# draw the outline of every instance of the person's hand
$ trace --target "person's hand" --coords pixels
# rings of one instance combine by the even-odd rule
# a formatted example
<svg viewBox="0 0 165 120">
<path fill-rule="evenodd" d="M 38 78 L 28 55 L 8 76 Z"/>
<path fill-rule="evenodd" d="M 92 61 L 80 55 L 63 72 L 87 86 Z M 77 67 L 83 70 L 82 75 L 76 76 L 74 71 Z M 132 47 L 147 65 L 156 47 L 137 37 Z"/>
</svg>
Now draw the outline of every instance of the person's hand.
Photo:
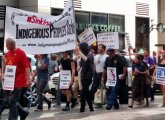
<svg viewBox="0 0 165 120">
<path fill-rule="evenodd" d="M 1 74 L 0 78 L 2 79 L 0 80 L 4 80 L 4 74 Z"/>
<path fill-rule="evenodd" d="M 73 84 L 73 80 L 71 80 L 69 84 L 71 87 Z"/>
<path fill-rule="evenodd" d="M 28 87 L 30 87 L 32 83 L 31 80 L 27 80 L 26 85 Z"/>
<path fill-rule="evenodd" d="M 136 75 L 138 75 L 140 73 L 137 69 L 134 73 Z"/>
<path fill-rule="evenodd" d="M 6 60 L 5 56 L 3 56 L 1 57 L 2 61 L 6 62 L 4 61 Z"/>
<path fill-rule="evenodd" d="M 104 85 L 104 78 L 102 76 L 101 80 L 101 84 Z"/>
<path fill-rule="evenodd" d="M 76 48 L 76 52 L 80 52 L 80 48 L 77 44 Z"/>
<path fill-rule="evenodd" d="M 126 75 L 124 73 L 120 78 L 120 80 L 124 80 Z"/>
<path fill-rule="evenodd" d="M 77 67 L 77 71 L 80 71 L 81 68 L 79 64 Z"/>
</svg>

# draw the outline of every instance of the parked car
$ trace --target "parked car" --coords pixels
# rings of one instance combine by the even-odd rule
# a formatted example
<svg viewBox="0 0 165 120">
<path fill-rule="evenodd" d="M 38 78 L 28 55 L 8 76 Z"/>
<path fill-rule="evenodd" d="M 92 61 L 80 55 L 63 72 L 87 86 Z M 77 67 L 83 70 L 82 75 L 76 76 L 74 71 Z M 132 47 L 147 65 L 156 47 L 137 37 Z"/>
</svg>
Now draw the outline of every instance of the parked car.
<svg viewBox="0 0 165 120">
<path fill-rule="evenodd" d="M 25 96 L 31 101 L 31 106 L 36 106 L 38 103 L 38 96 L 37 92 L 36 85 L 35 83 L 31 83 L 33 84 L 29 87 L 27 92 Z M 36 62 L 36 58 L 35 60 L 34 55 L 27 55 L 27 57 L 30 61 L 31 67 L 33 74 L 36 70 L 36 64 L 35 66 Z"/>
</svg>

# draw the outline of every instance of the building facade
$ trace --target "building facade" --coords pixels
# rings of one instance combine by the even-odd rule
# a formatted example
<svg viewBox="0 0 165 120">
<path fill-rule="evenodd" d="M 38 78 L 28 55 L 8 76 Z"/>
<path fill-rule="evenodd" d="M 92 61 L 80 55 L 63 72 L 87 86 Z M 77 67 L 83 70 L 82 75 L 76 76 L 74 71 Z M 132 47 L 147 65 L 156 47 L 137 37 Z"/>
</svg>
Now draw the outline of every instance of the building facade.
<svg viewBox="0 0 165 120">
<path fill-rule="evenodd" d="M 165 0 L 158 0 L 158 23 L 163 23 L 165 26 Z M 158 44 L 164 44 L 165 46 L 165 32 L 161 33 L 158 33 Z"/>
<path fill-rule="evenodd" d="M 158 35 L 157 31 L 153 30 L 152 32 L 149 32 L 149 29 L 152 24 L 157 24 L 158 22 L 158 4 L 157 0 L 102 0 L 73 0 L 74 5 L 75 9 L 75 17 L 77 30 L 77 34 L 79 34 L 89 27 L 93 27 L 93 29 L 96 34 L 100 32 L 112 32 L 129 33 L 131 43 L 133 47 L 138 49 L 143 48 L 147 48 L 151 50 L 156 50 L 155 44 L 159 43 L 158 42 Z M 67 1 L 68 0 L 18 0 L 15 6 L 16 7 L 26 10 L 31 11 L 55 15 L 61 14 L 62 11 Z"/>
</svg>

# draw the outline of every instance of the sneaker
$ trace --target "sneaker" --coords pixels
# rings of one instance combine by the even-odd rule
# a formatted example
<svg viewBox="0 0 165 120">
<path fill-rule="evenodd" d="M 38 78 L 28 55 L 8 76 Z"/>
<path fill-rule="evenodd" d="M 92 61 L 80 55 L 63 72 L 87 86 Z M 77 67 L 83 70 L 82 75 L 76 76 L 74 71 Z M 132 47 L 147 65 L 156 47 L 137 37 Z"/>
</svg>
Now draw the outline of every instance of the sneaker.
<svg viewBox="0 0 165 120">
<path fill-rule="evenodd" d="M 80 113 L 86 112 L 85 111 L 85 110 L 80 108 Z"/>
<path fill-rule="evenodd" d="M 94 109 L 90 109 L 90 112 L 94 112 Z"/>
<path fill-rule="evenodd" d="M 107 110 L 112 110 L 112 107 L 107 106 L 106 109 Z"/>
<path fill-rule="evenodd" d="M 40 112 L 44 110 L 42 109 L 38 108 L 34 110 L 36 112 Z"/>
<path fill-rule="evenodd" d="M 119 104 L 115 104 L 117 105 L 114 105 L 114 109 L 117 110 L 119 110 Z"/>
<path fill-rule="evenodd" d="M 66 106 L 66 107 L 61 110 L 63 111 L 70 111 L 70 107 L 68 106 Z"/>
<path fill-rule="evenodd" d="M 76 105 L 77 99 L 75 98 L 72 99 L 71 108 L 74 108 Z"/>
<path fill-rule="evenodd" d="M 154 102 L 154 98 L 153 97 L 150 101 L 150 102 Z"/>
<path fill-rule="evenodd" d="M 26 120 L 26 119 L 29 114 L 29 112 L 27 111 L 25 112 L 22 114 L 21 113 L 20 120 Z"/>
<path fill-rule="evenodd" d="M 127 107 L 133 109 L 133 105 L 130 105 Z"/>
</svg>

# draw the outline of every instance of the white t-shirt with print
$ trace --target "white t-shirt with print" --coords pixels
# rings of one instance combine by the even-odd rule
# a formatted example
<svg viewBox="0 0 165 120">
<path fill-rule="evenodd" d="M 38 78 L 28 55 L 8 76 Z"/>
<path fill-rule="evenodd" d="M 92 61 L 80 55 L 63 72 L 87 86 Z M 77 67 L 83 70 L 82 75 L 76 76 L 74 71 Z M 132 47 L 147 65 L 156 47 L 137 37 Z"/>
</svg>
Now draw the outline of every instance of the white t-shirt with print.
<svg viewBox="0 0 165 120">
<path fill-rule="evenodd" d="M 108 56 L 107 54 L 102 54 L 104 55 L 99 54 L 94 57 L 94 61 L 96 72 L 97 73 L 102 73 L 104 69 L 104 67 L 105 61 Z"/>
</svg>

